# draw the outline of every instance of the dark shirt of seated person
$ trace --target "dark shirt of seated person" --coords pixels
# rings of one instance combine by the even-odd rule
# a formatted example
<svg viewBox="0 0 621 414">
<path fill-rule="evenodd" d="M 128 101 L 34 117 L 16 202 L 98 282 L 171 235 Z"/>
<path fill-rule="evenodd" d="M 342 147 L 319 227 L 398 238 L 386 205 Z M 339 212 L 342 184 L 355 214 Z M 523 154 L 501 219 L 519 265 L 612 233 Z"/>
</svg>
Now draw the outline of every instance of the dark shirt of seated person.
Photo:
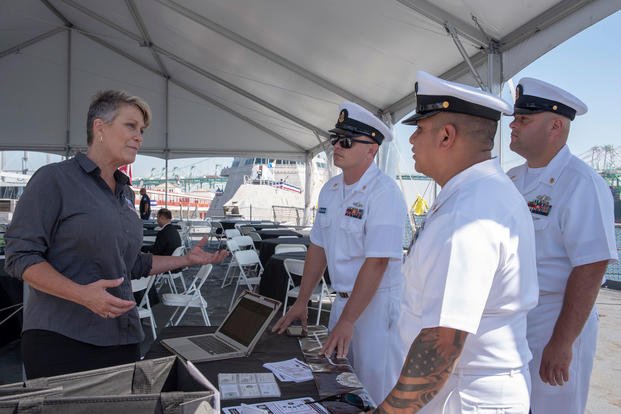
<svg viewBox="0 0 621 414">
<path fill-rule="evenodd" d="M 156 220 L 160 229 L 157 234 L 154 244 L 150 246 L 144 246 L 140 249 L 146 253 L 151 253 L 155 255 L 166 256 L 171 256 L 175 249 L 182 245 L 180 236 L 175 226 L 171 225 L 172 217 L 171 211 L 165 208 L 161 208 L 157 214 Z M 174 273 L 181 272 L 182 268 L 170 270 Z"/>
<path fill-rule="evenodd" d="M 152 253 L 156 255 L 171 256 L 175 249 L 182 245 L 179 233 L 175 227 L 171 225 L 172 217 L 171 211 L 165 208 L 161 208 L 158 212 L 156 218 L 158 225 L 161 228 L 158 232 L 154 244 L 150 246 L 142 246 L 142 252 Z"/>
</svg>

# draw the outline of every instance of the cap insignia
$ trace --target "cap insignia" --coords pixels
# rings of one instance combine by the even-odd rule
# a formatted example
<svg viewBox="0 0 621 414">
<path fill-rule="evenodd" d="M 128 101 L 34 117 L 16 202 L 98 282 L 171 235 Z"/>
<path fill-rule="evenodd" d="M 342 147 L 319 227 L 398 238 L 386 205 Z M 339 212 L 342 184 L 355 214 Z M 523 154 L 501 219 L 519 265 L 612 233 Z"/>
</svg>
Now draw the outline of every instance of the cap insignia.
<svg viewBox="0 0 621 414">
<path fill-rule="evenodd" d="M 516 88 L 515 97 L 516 100 L 522 96 L 523 92 L 523 86 L 520 84 L 518 84 Z"/>
<path fill-rule="evenodd" d="M 375 131 L 374 133 L 373 131 L 371 134 L 372 137 L 375 137 L 376 135 Z"/>
<path fill-rule="evenodd" d="M 447 108 L 449 107 L 449 102 L 447 101 L 443 101 L 442 104 L 442 108 L 446 109 Z"/>
<path fill-rule="evenodd" d="M 554 111 L 557 111 L 558 107 L 557 105 L 553 105 L 552 108 Z"/>
<path fill-rule="evenodd" d="M 338 123 L 343 123 L 348 116 L 348 112 L 346 109 L 342 109 L 344 110 L 341 110 L 340 115 L 339 113 Z"/>
</svg>

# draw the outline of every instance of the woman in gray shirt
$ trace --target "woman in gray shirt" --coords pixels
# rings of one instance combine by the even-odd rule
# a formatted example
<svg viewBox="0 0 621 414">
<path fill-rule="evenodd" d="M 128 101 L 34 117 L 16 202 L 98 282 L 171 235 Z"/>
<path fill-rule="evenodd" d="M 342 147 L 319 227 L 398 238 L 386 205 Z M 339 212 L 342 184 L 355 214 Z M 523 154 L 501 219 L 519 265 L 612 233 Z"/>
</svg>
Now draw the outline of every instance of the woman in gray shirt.
<svg viewBox="0 0 621 414">
<path fill-rule="evenodd" d="M 133 297 L 130 278 L 138 278 L 185 266 L 221 262 L 226 255 L 225 251 L 210 253 L 203 251 L 204 239 L 184 257 L 156 256 L 140 252 L 142 241 L 142 223 L 134 209 L 134 196 L 127 177 L 117 170 L 119 166 L 132 163 L 143 142 L 142 133 L 149 124 L 151 116 L 149 107 L 143 100 L 120 91 L 105 91 L 96 95 L 90 106 L 87 118 L 87 154 L 79 153 L 72 159 L 42 167 L 33 176 L 19 201 L 11 224 L 6 234 L 6 269 L 8 273 L 27 282 L 29 286 L 29 297 L 25 307 L 22 340 L 22 356 L 28 378 L 55 375 L 136 361 L 139 357 L 139 345 L 144 336 Z"/>
</svg>

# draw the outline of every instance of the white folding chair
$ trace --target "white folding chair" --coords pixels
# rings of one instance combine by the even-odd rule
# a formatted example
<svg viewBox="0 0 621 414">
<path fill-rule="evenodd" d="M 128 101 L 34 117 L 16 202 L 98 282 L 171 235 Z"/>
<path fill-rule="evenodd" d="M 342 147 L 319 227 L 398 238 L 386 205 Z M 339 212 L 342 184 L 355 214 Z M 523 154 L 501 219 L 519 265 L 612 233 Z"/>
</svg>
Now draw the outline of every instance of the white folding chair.
<svg viewBox="0 0 621 414">
<path fill-rule="evenodd" d="M 218 248 L 220 245 L 221 241 L 225 234 L 224 229 L 221 223 L 217 221 L 211 221 L 210 225 L 209 236 L 209 242 L 213 238 L 217 239 L 219 245 Z"/>
<path fill-rule="evenodd" d="M 189 222 L 186 223 L 182 221 L 180 223 L 180 231 L 179 231 L 182 242 L 182 245 L 187 249 L 191 249 L 191 237 L 190 233 L 191 233 L 192 224 Z"/>
<path fill-rule="evenodd" d="M 247 235 L 252 238 L 253 241 L 261 241 L 262 239 L 260 235 L 256 232 L 249 232 Z"/>
<path fill-rule="evenodd" d="M 234 228 L 238 230 L 243 234 L 242 230 L 243 228 L 252 225 L 245 221 L 241 221 L 243 222 L 236 223 L 234 224 Z"/>
<path fill-rule="evenodd" d="M 256 228 L 251 226 L 241 226 L 240 225 L 239 230 L 242 235 L 248 235 L 249 232 L 256 232 Z"/>
<path fill-rule="evenodd" d="M 230 253 L 230 260 L 228 264 L 228 267 L 226 272 L 222 283 L 221 288 L 229 285 L 232 282 L 226 283 L 231 270 L 235 270 L 237 267 L 237 263 L 235 258 L 234 253 L 240 249 L 235 240 L 231 239 L 227 239 L 226 242 L 227 248 Z M 231 276 L 231 281 L 233 278 Z"/>
<path fill-rule="evenodd" d="M 184 291 L 186 291 L 187 287 L 184 279 L 182 269 L 177 272 L 173 272 L 172 270 L 155 276 L 166 281 L 169 287 L 171 292 L 176 294 L 179 293 L 177 289 L 175 279 L 180 279 Z M 185 247 L 182 245 L 174 250 L 171 256 L 183 256 L 185 253 Z M 157 284 L 161 287 L 161 283 Z"/>
<path fill-rule="evenodd" d="M 224 230 L 226 238 L 228 239 L 232 239 L 232 238 L 237 236 L 241 236 L 241 234 L 239 230 L 235 229 L 227 229 L 225 230 Z"/>
<path fill-rule="evenodd" d="M 151 307 L 149 297 L 149 292 L 155 281 L 155 277 L 148 276 L 138 279 L 131 279 L 132 291 L 134 293 L 144 291 L 143 296 L 139 304 L 136 304 L 140 319 L 149 318 L 154 339 L 157 339 L 157 328 L 154 316 Z"/>
<path fill-rule="evenodd" d="M 305 260 L 295 259 L 285 259 L 284 264 L 285 269 L 288 276 L 288 283 L 287 292 L 283 308 L 283 316 L 286 313 L 288 300 L 289 297 L 298 298 L 300 287 L 295 285 L 292 276 L 293 275 L 302 277 Z M 327 297 L 332 304 L 331 291 L 323 276 L 322 277 L 320 282 L 311 295 L 310 300 L 312 302 L 318 302 L 317 311 L 316 325 L 319 325 L 322 307 L 324 297 Z"/>
<path fill-rule="evenodd" d="M 231 239 L 236 243 L 240 250 L 255 249 L 254 243 L 253 239 L 250 236 L 244 235 L 240 236 L 236 236 Z"/>
<path fill-rule="evenodd" d="M 263 268 L 256 250 L 248 249 L 250 250 L 239 250 L 233 253 L 239 270 L 239 275 L 233 294 L 229 308 L 230 310 L 236 297 L 237 290 L 240 285 L 246 285 L 249 290 L 251 290 L 259 284 L 261 275 L 263 272 Z"/>
<path fill-rule="evenodd" d="M 279 244 L 275 246 L 274 254 L 286 253 L 291 252 L 304 252 L 308 251 L 306 245 L 300 244 Z"/>
<path fill-rule="evenodd" d="M 199 309 L 207 327 L 210 323 L 207 312 L 207 302 L 203 297 L 201 293 L 201 289 L 206 280 L 213 268 L 212 264 L 208 264 L 200 267 L 193 281 L 186 291 L 180 294 L 170 293 L 162 295 L 162 303 L 167 306 L 176 306 L 175 310 L 165 325 L 169 326 L 172 322 L 174 326 L 178 325 L 190 307 Z M 181 308 L 181 313 L 175 322 L 173 322 L 174 317 Z"/>
</svg>

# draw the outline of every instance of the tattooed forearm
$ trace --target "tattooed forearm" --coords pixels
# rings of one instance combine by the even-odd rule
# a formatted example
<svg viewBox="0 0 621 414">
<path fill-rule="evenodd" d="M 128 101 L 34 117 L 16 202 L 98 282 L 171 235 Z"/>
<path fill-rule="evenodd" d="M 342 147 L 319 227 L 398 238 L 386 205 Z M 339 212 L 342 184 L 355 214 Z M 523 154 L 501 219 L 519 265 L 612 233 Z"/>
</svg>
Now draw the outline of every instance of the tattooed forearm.
<svg viewBox="0 0 621 414">
<path fill-rule="evenodd" d="M 438 327 L 434 328 L 423 329 L 413 343 L 409 351 L 398 382 L 386 399 L 375 412 L 379 413 L 389 413 L 400 412 L 415 413 L 435 397 L 447 380 L 463 348 L 467 333 L 449 328 Z"/>
</svg>

